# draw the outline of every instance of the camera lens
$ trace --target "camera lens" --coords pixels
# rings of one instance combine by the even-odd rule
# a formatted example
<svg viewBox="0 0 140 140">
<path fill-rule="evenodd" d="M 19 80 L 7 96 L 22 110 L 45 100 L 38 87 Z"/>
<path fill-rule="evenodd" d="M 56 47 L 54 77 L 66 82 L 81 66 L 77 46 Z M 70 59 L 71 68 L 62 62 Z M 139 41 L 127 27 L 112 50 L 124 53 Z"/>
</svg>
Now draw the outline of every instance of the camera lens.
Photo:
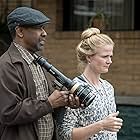
<svg viewBox="0 0 140 140">
<path fill-rule="evenodd" d="M 95 97 L 95 96 L 91 91 L 89 87 L 85 86 L 79 85 L 77 89 L 76 89 L 74 93 L 78 96 L 81 102 L 82 103 L 86 105 L 87 106 L 92 102 Z"/>
</svg>

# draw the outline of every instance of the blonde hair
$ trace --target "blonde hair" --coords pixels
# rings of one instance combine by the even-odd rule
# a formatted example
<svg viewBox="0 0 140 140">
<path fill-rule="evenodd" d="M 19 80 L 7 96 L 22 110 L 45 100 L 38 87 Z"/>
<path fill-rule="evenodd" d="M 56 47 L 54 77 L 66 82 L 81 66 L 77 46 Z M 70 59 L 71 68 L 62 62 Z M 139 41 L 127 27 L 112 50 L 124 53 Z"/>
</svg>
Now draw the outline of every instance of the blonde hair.
<svg viewBox="0 0 140 140">
<path fill-rule="evenodd" d="M 96 53 L 96 48 L 108 45 L 110 45 L 114 46 L 114 43 L 110 37 L 105 34 L 101 33 L 99 29 L 95 28 L 89 28 L 85 30 L 84 30 L 81 35 L 81 41 L 76 48 L 77 58 L 79 64 L 78 65 L 80 71 L 82 72 L 87 63 L 86 55 L 87 56 L 88 56 L 92 55 Z"/>
</svg>

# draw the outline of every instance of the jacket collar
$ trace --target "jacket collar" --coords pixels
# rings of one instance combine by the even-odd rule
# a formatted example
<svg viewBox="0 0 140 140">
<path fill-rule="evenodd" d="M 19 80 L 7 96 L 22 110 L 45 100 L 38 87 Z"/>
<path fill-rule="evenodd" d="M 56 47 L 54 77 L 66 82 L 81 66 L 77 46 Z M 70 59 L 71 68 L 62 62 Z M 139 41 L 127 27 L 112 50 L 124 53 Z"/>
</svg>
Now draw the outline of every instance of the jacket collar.
<svg viewBox="0 0 140 140">
<path fill-rule="evenodd" d="M 23 59 L 21 55 L 16 47 L 13 43 L 14 42 L 12 42 L 8 50 L 7 51 L 9 54 L 11 58 L 11 61 L 14 63 L 19 62 L 23 62 Z"/>
</svg>

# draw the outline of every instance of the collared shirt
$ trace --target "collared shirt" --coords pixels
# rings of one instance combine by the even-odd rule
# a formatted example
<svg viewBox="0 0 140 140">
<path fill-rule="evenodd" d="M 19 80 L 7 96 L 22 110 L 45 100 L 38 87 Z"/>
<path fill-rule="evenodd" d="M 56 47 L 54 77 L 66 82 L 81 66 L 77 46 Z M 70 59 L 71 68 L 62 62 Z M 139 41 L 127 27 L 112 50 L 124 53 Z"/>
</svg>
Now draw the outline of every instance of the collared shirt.
<svg viewBox="0 0 140 140">
<path fill-rule="evenodd" d="M 75 109 L 67 108 L 67 109 L 64 115 L 63 119 L 61 123 L 57 125 L 58 127 L 58 134 L 59 140 L 72 140 L 72 130 L 73 128 L 84 127 L 91 124 L 101 120 L 108 116 L 110 114 L 116 112 L 116 107 L 114 95 L 114 89 L 112 85 L 108 82 L 106 80 L 100 79 L 100 87 L 97 88 L 92 85 L 82 76 L 84 79 L 84 81 L 80 79 L 77 76 L 74 80 L 74 81 L 87 86 L 90 88 L 93 95 L 96 95 L 92 103 L 87 107 L 83 109 L 81 108 Z M 105 131 L 100 131 L 99 133 L 92 136 L 87 140 L 117 140 L 117 133 L 113 132 Z"/>
<path fill-rule="evenodd" d="M 33 79 L 35 83 L 36 89 L 37 99 L 40 100 L 46 100 L 47 97 L 48 99 L 48 90 L 47 81 L 44 74 L 42 69 L 40 65 L 36 63 L 34 63 L 34 58 L 28 51 L 18 44 L 14 43 L 14 44 L 17 48 L 21 54 L 23 58 L 27 63 L 28 64 L 33 76 Z M 52 140 L 53 133 L 54 127 L 52 115 L 53 114 L 49 113 L 48 114 L 39 119 L 38 122 L 40 138 L 40 140 Z"/>
</svg>

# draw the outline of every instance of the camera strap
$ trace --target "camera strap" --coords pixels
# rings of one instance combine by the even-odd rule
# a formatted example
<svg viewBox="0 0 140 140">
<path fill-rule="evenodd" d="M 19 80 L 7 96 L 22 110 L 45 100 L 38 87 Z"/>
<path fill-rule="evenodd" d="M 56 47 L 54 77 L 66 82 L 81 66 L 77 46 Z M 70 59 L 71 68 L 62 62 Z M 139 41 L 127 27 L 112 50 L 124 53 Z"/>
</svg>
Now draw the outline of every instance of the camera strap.
<svg viewBox="0 0 140 140">
<path fill-rule="evenodd" d="M 76 77 L 83 81 L 86 82 L 82 76 L 83 75 L 80 75 Z"/>
</svg>

